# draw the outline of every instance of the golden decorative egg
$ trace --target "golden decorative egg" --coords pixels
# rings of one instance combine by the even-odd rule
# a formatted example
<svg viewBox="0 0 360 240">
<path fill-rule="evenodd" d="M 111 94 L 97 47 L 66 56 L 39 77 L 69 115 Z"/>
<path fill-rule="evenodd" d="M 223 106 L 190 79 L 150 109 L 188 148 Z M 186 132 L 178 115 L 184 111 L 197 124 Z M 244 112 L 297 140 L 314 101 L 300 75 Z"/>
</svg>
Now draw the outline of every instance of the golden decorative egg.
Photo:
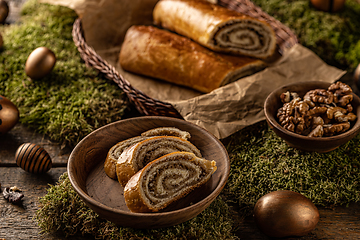
<svg viewBox="0 0 360 240">
<path fill-rule="evenodd" d="M 3 46 L 3 39 L 1 33 L 0 36 L 0 50 Z"/>
<path fill-rule="evenodd" d="M 19 111 L 17 107 L 8 99 L 3 96 L 0 95 L 0 134 L 4 134 L 10 130 L 18 123 L 19 119 Z"/>
<path fill-rule="evenodd" d="M 307 198 L 301 194 L 291 191 L 284 190 L 278 191 L 271 192 L 261 197 L 257 202 L 254 209 L 254 218 L 257 225 L 263 233 L 270 237 L 275 237 L 279 238 L 286 237 L 304 236 L 313 230 L 316 226 L 319 220 L 319 212 L 315 205 Z"/>
<path fill-rule="evenodd" d="M 310 0 L 312 4 L 316 9 L 327 12 L 336 12 L 340 11 L 343 7 L 345 3 L 345 0 Z"/>
<path fill-rule="evenodd" d="M 33 143 L 25 143 L 20 146 L 19 147 L 16 152 L 15 155 L 16 164 L 23 169 L 28 172 L 33 173 L 44 173 L 50 170 L 52 166 L 52 161 L 49 155 L 45 149 L 40 146 Z"/>
<path fill-rule="evenodd" d="M 34 50 L 29 56 L 26 62 L 25 67 L 25 71 L 28 76 L 32 79 L 37 80 L 35 79 L 40 79 L 44 77 L 50 73 L 54 67 L 56 62 L 56 57 L 53 51 L 45 47 L 39 47 Z"/>
<path fill-rule="evenodd" d="M 360 90 L 360 63 L 355 70 L 353 77 L 354 82 L 359 90 Z"/>
<path fill-rule="evenodd" d="M 4 23 L 9 13 L 9 7 L 7 2 L 3 0 L 0 0 L 0 23 Z"/>
</svg>

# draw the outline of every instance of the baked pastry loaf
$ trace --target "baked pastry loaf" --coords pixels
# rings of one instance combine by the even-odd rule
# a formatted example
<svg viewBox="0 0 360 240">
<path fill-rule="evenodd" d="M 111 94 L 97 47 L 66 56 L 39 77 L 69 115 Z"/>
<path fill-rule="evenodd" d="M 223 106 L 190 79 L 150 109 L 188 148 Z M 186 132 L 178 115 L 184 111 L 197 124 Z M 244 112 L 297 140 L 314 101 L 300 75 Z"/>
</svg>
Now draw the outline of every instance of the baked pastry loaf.
<svg viewBox="0 0 360 240">
<path fill-rule="evenodd" d="M 180 85 L 189 87 L 204 93 L 207 93 L 217 88 L 263 69 L 266 65 L 262 60 L 245 57 L 238 57 L 216 53 L 194 42 L 190 39 L 168 31 L 151 26 L 134 26 L 128 29 L 120 52 L 119 59 L 120 64 L 123 69 L 130 72 L 155 78 Z"/>
<path fill-rule="evenodd" d="M 185 140 L 189 140 L 191 136 L 189 132 L 183 131 L 177 128 L 173 127 L 161 127 L 155 128 L 142 133 L 141 136 L 137 136 L 120 142 L 115 145 L 108 151 L 107 156 L 104 163 L 104 170 L 107 175 L 111 178 L 117 180 L 116 169 L 116 163 L 122 152 L 127 148 L 149 137 L 158 136 L 176 136 L 184 139 Z"/>
<path fill-rule="evenodd" d="M 240 13 L 203 0 L 160 0 L 156 5 L 153 11 L 153 15 L 154 23 L 165 28 L 190 38 L 204 46 L 216 51 L 238 54 L 264 59 L 273 55 L 276 49 L 276 36 L 271 26 L 265 22 Z"/>
<path fill-rule="evenodd" d="M 183 197 L 196 188 L 206 183 L 217 169 L 215 161 L 211 161 L 198 157 L 191 153 L 185 152 L 174 152 L 163 156 L 151 162 L 133 176 L 126 185 L 124 189 L 124 196 L 127 207 L 133 212 L 155 212 L 164 208 L 173 202 L 178 200 Z"/>
<path fill-rule="evenodd" d="M 104 164 L 104 170 L 108 177 L 109 177 L 116 180 L 117 179 L 116 170 L 116 163 L 122 152 L 129 147 L 141 141 L 146 139 L 146 137 L 142 136 L 137 136 L 132 138 L 119 142 L 112 147 L 110 149 L 107 154 Z"/>
<path fill-rule="evenodd" d="M 190 142 L 180 138 L 172 136 L 159 136 L 146 139 L 130 147 L 123 151 L 118 160 L 116 164 L 116 168 L 117 178 L 120 184 L 124 187 L 128 181 L 133 175 L 144 167 L 148 163 L 162 156 L 172 152 L 181 151 L 194 153 L 196 156 L 201 157 L 200 149 L 198 149 Z"/>
</svg>

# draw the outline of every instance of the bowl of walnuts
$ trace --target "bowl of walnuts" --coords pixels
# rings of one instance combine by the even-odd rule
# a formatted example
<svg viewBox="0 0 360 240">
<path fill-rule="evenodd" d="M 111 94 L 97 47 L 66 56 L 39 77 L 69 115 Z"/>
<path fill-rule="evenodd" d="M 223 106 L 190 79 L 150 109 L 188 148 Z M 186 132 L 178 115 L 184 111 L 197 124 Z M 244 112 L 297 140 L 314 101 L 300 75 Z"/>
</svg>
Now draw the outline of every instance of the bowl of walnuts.
<svg viewBox="0 0 360 240">
<path fill-rule="evenodd" d="M 329 83 L 320 81 L 309 81 L 290 84 L 279 88 L 270 93 L 266 99 L 264 105 L 264 109 L 266 120 L 269 125 L 278 136 L 285 140 L 288 145 L 301 150 L 315 152 L 328 152 L 333 150 L 344 144 L 350 140 L 360 132 L 360 99 L 352 90 L 350 86 L 342 82 Z"/>
</svg>

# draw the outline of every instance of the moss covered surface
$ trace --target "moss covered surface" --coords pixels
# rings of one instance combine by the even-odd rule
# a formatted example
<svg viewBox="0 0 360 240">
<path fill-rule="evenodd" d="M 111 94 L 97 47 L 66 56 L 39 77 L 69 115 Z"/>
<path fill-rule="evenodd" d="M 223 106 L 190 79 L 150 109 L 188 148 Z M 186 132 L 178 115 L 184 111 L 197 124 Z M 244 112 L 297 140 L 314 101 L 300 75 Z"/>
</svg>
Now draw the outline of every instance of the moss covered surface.
<svg viewBox="0 0 360 240">
<path fill-rule="evenodd" d="M 8 98 L 20 109 L 20 122 L 32 128 L 38 132 L 48 135 L 51 139 L 66 145 L 74 146 L 80 139 L 95 129 L 111 122 L 121 119 L 128 106 L 128 101 L 125 95 L 118 86 L 111 81 L 98 76 L 96 71 L 85 66 L 73 41 L 71 35 L 73 23 L 77 16 L 74 11 L 64 7 L 37 3 L 37 0 L 30 0 L 23 6 L 21 18 L 19 24 L 1 26 L 0 31 L 3 35 L 4 45 L 0 52 L 0 94 Z M 24 69 L 27 58 L 32 51 L 41 46 L 47 47 L 55 53 L 57 61 L 51 74 L 39 80 L 31 80 L 26 74 Z"/>
<path fill-rule="evenodd" d="M 244 215 L 250 214 L 257 200 L 262 196 L 270 192 L 278 190 L 292 190 L 300 193 L 309 198 L 312 202 L 318 206 L 331 207 L 337 205 L 341 205 L 360 201 L 360 162 L 358 157 L 360 154 L 360 135 L 333 151 L 326 153 L 306 152 L 298 150 L 288 146 L 285 141 L 280 138 L 267 126 L 265 122 L 261 122 L 242 131 L 232 136 L 227 149 L 231 158 L 231 166 L 230 175 L 224 193 L 228 199 L 238 205 Z"/>
<path fill-rule="evenodd" d="M 340 11 L 336 13 L 325 12 L 316 10 L 311 4 L 309 0 L 252 0 L 255 4 L 261 7 L 264 11 L 292 29 L 297 36 L 300 44 L 312 50 L 321 58 L 330 65 L 335 66 L 344 70 L 353 71 L 360 62 L 360 4 L 358 0 L 346 0 L 344 8 Z"/>
<path fill-rule="evenodd" d="M 105 239 L 128 239 L 132 237 L 136 239 L 194 239 L 195 235 L 197 239 L 236 239 L 237 222 L 251 215 L 256 202 L 261 197 L 270 192 L 278 190 L 290 190 L 301 193 L 318 206 L 332 207 L 360 201 L 360 163 L 358 159 L 360 152 L 360 135 L 341 147 L 329 153 L 312 153 L 300 151 L 290 147 L 269 128 L 264 121 L 245 129 L 230 137 L 227 147 L 231 162 L 231 167 L 229 179 L 223 191 L 213 204 L 194 219 L 174 227 L 152 230 L 140 230 L 118 227 L 109 222 L 102 220 L 82 202 L 72 187 L 65 173 L 59 183 L 49 189 L 47 195 L 40 199 L 41 207 L 37 213 L 36 218 L 44 232 L 50 232 L 59 231 L 68 235 L 77 234 L 88 234 Z"/>
<path fill-rule="evenodd" d="M 48 189 L 48 194 L 39 200 L 43 207 L 36 213 L 36 218 L 43 232 L 54 232 L 59 231 L 68 236 L 79 235 L 95 237 L 97 239 L 152 239 L 156 240 L 181 239 L 237 239 L 234 233 L 235 222 L 226 203 L 219 197 L 209 207 L 196 217 L 184 223 L 172 227 L 160 229 L 137 230 L 132 228 L 119 227 L 108 221 L 102 219 L 85 205 L 73 188 L 66 173 L 60 177 L 59 182 L 55 185 Z"/>
</svg>

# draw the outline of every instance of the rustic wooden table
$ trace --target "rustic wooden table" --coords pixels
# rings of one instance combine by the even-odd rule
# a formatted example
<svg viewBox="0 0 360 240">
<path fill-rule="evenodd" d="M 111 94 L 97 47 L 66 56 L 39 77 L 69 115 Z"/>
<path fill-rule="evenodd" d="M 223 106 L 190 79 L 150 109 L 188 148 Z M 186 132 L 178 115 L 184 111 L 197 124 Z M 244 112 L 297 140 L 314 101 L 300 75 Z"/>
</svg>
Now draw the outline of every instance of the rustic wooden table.
<svg viewBox="0 0 360 240">
<path fill-rule="evenodd" d="M 40 229 L 33 218 L 39 206 L 38 198 L 45 195 L 50 184 L 55 185 L 62 173 L 66 172 L 67 160 L 72 149 L 63 149 L 57 144 L 19 124 L 5 135 L 0 136 L 0 178 L 1 188 L 16 186 L 22 190 L 24 195 L 23 204 L 20 206 L 9 203 L 2 197 L 0 197 L 0 238 L 8 240 L 15 239 L 63 239 L 63 236 L 50 234 L 40 235 Z M 320 220 L 315 230 L 308 235 L 299 239 L 360 239 L 360 203 L 353 203 L 346 207 L 338 207 L 331 209 L 319 208 L 320 214 Z M 38 144 L 46 149 L 49 153 L 53 161 L 53 167 L 50 171 L 43 175 L 37 175 L 26 172 L 17 166 L 14 158 L 16 150 L 21 144 L 27 142 Z M 248 239 L 259 240 L 268 238 L 260 232 L 257 228 L 253 218 L 249 217 L 244 220 L 239 226 L 237 234 L 241 239 Z"/>
<path fill-rule="evenodd" d="M 35 213 L 39 207 L 39 203 L 38 199 L 46 194 L 50 184 L 54 185 L 62 174 L 66 172 L 67 160 L 71 152 L 68 148 L 62 149 L 58 144 L 51 141 L 47 138 L 19 124 L 8 133 L 4 135 L 0 135 L 0 178 L 1 190 L 6 187 L 16 186 L 22 190 L 24 195 L 23 202 L 20 206 L 9 203 L 2 197 L 0 197 L 0 240 L 4 239 L 8 240 L 17 239 L 64 239 L 64 236 L 51 234 L 39 235 L 40 229 L 34 219 Z M 360 203 L 352 203 L 347 207 L 343 206 L 332 209 L 319 208 L 320 214 L 320 220 L 315 230 L 308 235 L 297 239 L 360 239 Z M 52 169 L 44 175 L 37 175 L 26 172 L 17 166 L 14 158 L 16 150 L 21 144 L 28 142 L 35 143 L 45 148 L 51 156 L 53 163 Z M 253 218 L 250 217 L 243 220 L 238 227 L 237 235 L 242 239 L 260 240 L 268 238 L 260 232 L 257 228 Z M 12 9 L 6 23 L 14 23 L 18 17 L 21 4 L 27 0 L 9 0 Z M 343 81 L 349 83 L 354 88 L 351 78 L 351 73 L 344 77 Z M 69 238 L 70 239 L 83 239 L 79 237 Z"/>
</svg>

